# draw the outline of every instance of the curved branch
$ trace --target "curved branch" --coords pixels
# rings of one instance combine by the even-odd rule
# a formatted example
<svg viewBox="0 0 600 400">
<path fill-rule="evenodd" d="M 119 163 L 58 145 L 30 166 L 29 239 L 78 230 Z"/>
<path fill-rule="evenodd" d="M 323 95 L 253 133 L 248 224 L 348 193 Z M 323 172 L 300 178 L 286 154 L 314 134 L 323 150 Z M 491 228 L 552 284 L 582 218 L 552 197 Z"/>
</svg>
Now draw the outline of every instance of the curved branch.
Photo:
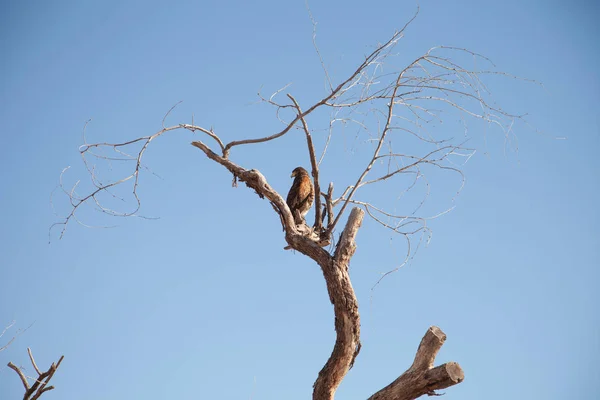
<svg viewBox="0 0 600 400">
<path fill-rule="evenodd" d="M 213 132 L 212 128 L 209 130 L 206 129 L 198 126 L 186 124 L 179 124 L 180 127 L 193 132 L 196 130 L 198 130 L 206 134 L 215 140 L 218 144 L 221 150 L 223 155 L 225 156 L 225 147 L 223 143 L 219 137 Z"/>
<path fill-rule="evenodd" d="M 63 176 L 70 167 L 65 167 L 61 173 L 58 187 L 68 196 L 71 206 L 70 212 L 58 222 L 53 223 L 49 229 L 50 233 L 54 227 L 62 226 L 59 238 L 63 238 L 70 220 L 75 220 L 87 227 L 77 219 L 76 214 L 81 207 L 88 203 L 92 203 L 98 211 L 113 216 L 125 217 L 136 216 L 141 217 L 138 213 L 141 207 L 141 203 L 138 193 L 140 174 L 143 168 L 147 169 L 142 162 L 143 157 L 151 142 L 168 132 L 180 129 L 184 129 L 192 132 L 200 131 L 206 134 L 218 143 L 224 154 L 225 150 L 222 140 L 212 131 L 196 125 L 184 124 L 163 128 L 154 134 L 119 143 L 100 142 L 88 144 L 85 133 L 89 120 L 85 125 L 83 134 L 84 144 L 79 147 L 80 154 L 85 167 L 88 172 L 93 188 L 89 193 L 83 196 L 78 196 L 75 191 L 81 181 L 77 181 L 70 190 L 66 188 L 63 182 Z M 87 157 L 88 153 L 92 157 L 107 161 L 113 160 L 131 162 L 136 164 L 126 176 L 107 182 L 101 182 L 98 177 L 95 165 L 91 167 Z M 131 193 L 135 201 L 133 210 L 118 212 L 105 207 L 99 198 L 103 194 L 122 200 L 112 193 L 111 189 L 128 182 L 132 182 Z M 109 157 L 93 151 L 97 149 L 109 149 L 117 153 L 118 157 Z M 130 155 L 131 147 L 137 145 L 142 146 Z M 173 110 L 171 109 L 167 115 Z"/>
<path fill-rule="evenodd" d="M 26 377 L 25 376 L 22 372 L 20 368 L 15 365 L 11 362 L 10 361 L 7 365 L 7 366 L 12 369 L 18 374 L 21 381 L 24 387 L 26 392 L 30 389 L 29 384 Z"/>
<path fill-rule="evenodd" d="M 205 153 L 208 158 L 220 164 L 230 171 L 234 175 L 234 179 L 238 179 L 254 190 L 262 198 L 266 197 L 276 207 L 282 218 L 286 232 L 292 235 L 298 234 L 291 211 L 284 200 L 267 182 L 265 177 L 257 170 L 247 170 L 239 166 L 228 159 L 215 153 L 207 146 L 203 142 L 197 141 L 190 143 Z"/>
<path fill-rule="evenodd" d="M 97 205 L 102 212 L 116 216 L 133 216 L 139 211 L 141 204 L 137 192 L 139 181 L 139 174 L 142 167 L 142 158 L 150 143 L 155 139 L 167 132 L 181 128 L 181 126 L 174 126 L 172 127 L 164 128 L 152 135 L 141 137 L 128 141 L 120 143 L 109 143 L 103 142 L 91 144 L 85 143 L 80 146 L 79 150 L 84 164 L 89 174 L 95 189 L 85 196 L 79 198 L 75 194 L 75 189 L 79 182 L 76 183 L 70 191 L 67 191 L 63 185 L 62 180 L 63 174 L 69 167 L 63 169 L 59 186 L 62 190 L 70 199 L 72 208 L 69 214 L 62 221 L 51 224 L 50 231 L 56 226 L 63 226 L 59 237 L 62 238 L 71 219 L 76 219 L 75 215 L 79 208 L 87 202 L 92 201 Z M 110 159 L 110 158 L 94 154 L 91 150 L 98 148 L 111 148 L 115 151 L 126 156 L 125 161 L 135 161 L 135 167 L 131 174 L 121 179 L 104 184 L 98 181 L 94 168 L 90 168 L 86 156 L 88 152 L 93 156 L 104 159 Z M 132 194 L 136 200 L 136 205 L 133 211 L 118 213 L 102 207 L 96 196 L 103 193 L 110 193 L 109 189 L 129 181 L 133 182 Z M 131 157 L 119 150 L 138 143 L 143 144 L 136 156 Z"/>
</svg>

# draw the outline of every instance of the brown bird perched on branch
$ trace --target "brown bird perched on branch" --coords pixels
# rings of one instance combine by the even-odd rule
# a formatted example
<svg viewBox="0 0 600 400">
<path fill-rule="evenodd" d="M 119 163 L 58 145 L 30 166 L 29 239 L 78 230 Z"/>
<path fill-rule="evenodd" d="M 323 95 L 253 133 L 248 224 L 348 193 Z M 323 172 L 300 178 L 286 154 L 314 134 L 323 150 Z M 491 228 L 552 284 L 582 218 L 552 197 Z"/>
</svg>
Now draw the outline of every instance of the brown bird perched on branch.
<svg viewBox="0 0 600 400">
<path fill-rule="evenodd" d="M 287 196 L 286 202 L 292 213 L 296 224 L 301 224 L 305 222 L 304 217 L 308 212 L 312 206 L 314 199 L 314 188 L 308 172 L 303 167 L 297 167 L 292 172 L 291 177 L 295 178 Z"/>
</svg>

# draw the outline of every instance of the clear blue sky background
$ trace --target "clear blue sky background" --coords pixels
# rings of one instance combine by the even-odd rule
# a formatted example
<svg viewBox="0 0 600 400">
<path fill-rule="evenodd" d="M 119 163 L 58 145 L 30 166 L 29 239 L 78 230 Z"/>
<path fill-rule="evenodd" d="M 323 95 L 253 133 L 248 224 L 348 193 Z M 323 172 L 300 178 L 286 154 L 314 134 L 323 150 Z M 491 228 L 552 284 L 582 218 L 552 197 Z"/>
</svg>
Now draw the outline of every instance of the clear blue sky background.
<svg viewBox="0 0 600 400">
<path fill-rule="evenodd" d="M 116 229 L 89 229 L 72 224 L 63 240 L 48 241 L 48 228 L 56 219 L 48 201 L 63 167 L 72 165 L 68 182 L 86 178 L 77 151 L 84 122 L 91 117 L 89 140 L 128 139 L 158 131 L 163 114 L 177 101 L 184 101 L 168 119 L 172 124 L 195 121 L 218 132 L 227 140 L 273 133 L 279 126 L 271 110 L 255 104 L 257 90 L 263 85 L 267 93 L 293 81 L 290 91 L 306 106 L 324 94 L 322 72 L 311 43 L 312 27 L 303 1 L 220 2 L 216 1 L 118 1 L 1 2 L 0 14 L 0 120 L 2 124 L 0 264 L 0 324 L 33 325 L 0 355 L 0 399 L 19 399 L 23 390 L 15 373 L 4 366 L 9 360 L 28 367 L 26 348 L 31 346 L 41 367 L 66 355 L 47 399 L 114 400 L 132 398 L 309 399 L 315 377 L 329 355 L 334 339 L 332 311 L 318 266 L 298 254 L 285 251 L 279 220 L 270 207 L 243 186 L 232 190 L 229 175 L 188 144 L 193 135 L 179 131 L 154 142 L 145 161 L 162 180 L 147 174 L 142 177 L 143 212 L 160 220 L 120 219 Z M 358 250 L 350 269 L 362 310 L 363 350 L 338 392 L 338 399 L 363 399 L 393 380 L 409 366 L 419 341 L 429 325 L 439 325 L 449 337 L 436 361 L 458 361 L 466 372 L 465 382 L 446 391 L 446 399 L 598 399 L 600 380 L 596 364 L 600 351 L 599 274 L 600 260 L 600 168 L 597 160 L 600 143 L 599 8 L 594 1 L 422 1 L 420 15 L 397 50 L 411 58 L 437 44 L 466 47 L 491 57 L 499 69 L 543 82 L 546 88 L 510 82 L 493 86 L 495 98 L 508 110 L 531 113 L 531 121 L 543 134 L 527 129 L 519 130 L 519 152 L 505 151 L 501 137 L 490 135 L 483 149 L 480 130 L 470 130 L 480 151 L 466 166 L 467 185 L 455 202 L 432 192 L 432 210 L 455 205 L 455 211 L 432 222 L 433 241 L 411 262 L 370 291 L 379 274 L 398 265 L 403 243 L 367 220 L 358 237 Z M 339 80 L 378 42 L 385 40 L 414 13 L 415 2 L 361 2 L 347 1 L 312 2 L 311 8 L 319 24 L 318 40 L 334 79 Z M 293 167 L 308 164 L 298 133 L 273 144 L 236 150 L 232 157 L 245 166 L 264 171 L 273 186 L 285 194 Z M 341 181 L 353 155 L 351 148 L 336 155 L 325 174 Z M 86 212 L 86 223 L 116 224 Z M 54 198 L 59 213 L 68 209 L 65 197 Z"/>
</svg>

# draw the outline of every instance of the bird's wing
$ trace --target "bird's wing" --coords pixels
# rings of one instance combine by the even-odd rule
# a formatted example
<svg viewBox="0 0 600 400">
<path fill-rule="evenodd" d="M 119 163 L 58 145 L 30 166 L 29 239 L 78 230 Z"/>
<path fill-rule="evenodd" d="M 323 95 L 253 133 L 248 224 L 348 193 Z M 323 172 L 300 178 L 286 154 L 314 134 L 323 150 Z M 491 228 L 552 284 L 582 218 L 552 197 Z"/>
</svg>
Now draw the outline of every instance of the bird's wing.
<svg viewBox="0 0 600 400">
<path fill-rule="evenodd" d="M 298 197 L 299 189 L 299 183 L 298 179 L 295 179 L 288 193 L 288 195 L 286 201 L 288 205 L 289 208 L 293 210 L 297 208 L 299 201 L 299 195 Z"/>
<path fill-rule="evenodd" d="M 314 198 L 314 189 L 311 181 L 308 176 L 302 176 L 299 184 L 298 195 L 298 201 L 300 204 L 305 203 L 310 203 L 311 205 Z"/>
</svg>

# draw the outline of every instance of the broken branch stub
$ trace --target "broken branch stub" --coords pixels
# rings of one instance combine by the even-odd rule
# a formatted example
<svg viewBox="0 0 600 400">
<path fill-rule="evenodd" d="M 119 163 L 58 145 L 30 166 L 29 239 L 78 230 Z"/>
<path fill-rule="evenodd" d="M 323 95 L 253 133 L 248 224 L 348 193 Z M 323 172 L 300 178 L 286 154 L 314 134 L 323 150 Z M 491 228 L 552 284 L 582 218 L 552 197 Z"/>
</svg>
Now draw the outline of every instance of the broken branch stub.
<svg viewBox="0 0 600 400">
<path fill-rule="evenodd" d="M 454 362 L 448 362 L 437 367 L 433 367 L 437 353 L 444 343 L 446 336 L 442 330 L 436 326 L 432 326 L 428 330 L 421 341 L 413 363 L 410 368 L 399 377 L 387 386 L 371 396 L 368 400 L 412 400 L 424 395 L 436 395 L 435 390 L 439 390 L 447 388 L 457 384 L 464 380 L 464 372 L 458 363 Z"/>
</svg>

